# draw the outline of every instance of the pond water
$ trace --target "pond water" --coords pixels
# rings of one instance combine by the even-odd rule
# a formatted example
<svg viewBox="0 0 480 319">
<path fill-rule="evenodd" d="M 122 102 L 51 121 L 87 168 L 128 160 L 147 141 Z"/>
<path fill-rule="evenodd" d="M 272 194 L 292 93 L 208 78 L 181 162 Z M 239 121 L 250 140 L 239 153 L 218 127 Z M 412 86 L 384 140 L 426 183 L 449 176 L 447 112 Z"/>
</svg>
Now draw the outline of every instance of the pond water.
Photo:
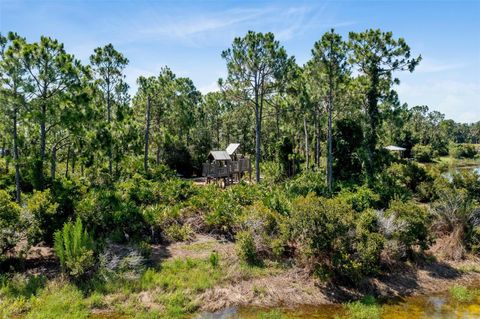
<svg viewBox="0 0 480 319">
<path fill-rule="evenodd" d="M 480 296 L 468 303 L 461 303 L 450 299 L 449 294 L 437 294 L 439 295 L 427 296 L 409 297 L 399 300 L 393 300 L 381 306 L 380 318 L 385 319 L 405 319 L 416 318 L 445 319 L 456 318 L 469 319 L 480 318 Z M 278 318 L 287 319 L 326 319 L 337 318 L 341 319 L 349 317 L 344 307 L 340 305 L 325 305 L 321 306 L 307 306 L 291 309 L 270 309 L 233 307 L 214 313 L 203 313 L 194 318 L 197 319 L 254 319 L 263 318 L 274 319 Z"/>
</svg>

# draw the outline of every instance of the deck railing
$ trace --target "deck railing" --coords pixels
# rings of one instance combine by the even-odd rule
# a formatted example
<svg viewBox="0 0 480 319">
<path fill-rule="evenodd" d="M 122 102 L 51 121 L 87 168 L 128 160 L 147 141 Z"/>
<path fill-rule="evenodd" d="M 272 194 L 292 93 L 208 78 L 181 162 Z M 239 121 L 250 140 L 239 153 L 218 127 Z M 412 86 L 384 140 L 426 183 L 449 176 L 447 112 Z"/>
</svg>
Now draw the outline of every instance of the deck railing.
<svg viewBox="0 0 480 319">
<path fill-rule="evenodd" d="M 202 176 L 209 178 L 218 178 L 233 177 L 234 175 L 238 175 L 242 173 L 251 171 L 251 164 L 249 158 L 245 158 L 240 160 L 227 162 L 224 166 L 219 163 L 204 163 L 202 166 Z"/>
</svg>

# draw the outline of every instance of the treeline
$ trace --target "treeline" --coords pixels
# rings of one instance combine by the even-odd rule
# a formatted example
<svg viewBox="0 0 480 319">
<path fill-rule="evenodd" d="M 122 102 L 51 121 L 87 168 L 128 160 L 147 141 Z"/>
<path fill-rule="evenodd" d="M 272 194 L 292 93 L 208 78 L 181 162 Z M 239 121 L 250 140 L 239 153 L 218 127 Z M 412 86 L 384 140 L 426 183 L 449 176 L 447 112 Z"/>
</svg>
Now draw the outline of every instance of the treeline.
<svg viewBox="0 0 480 319">
<path fill-rule="evenodd" d="M 448 154 L 449 143 L 478 143 L 480 124 L 463 124 L 448 120 L 440 112 L 430 112 L 426 106 L 409 107 L 401 103 L 394 89 L 396 71 L 413 71 L 421 60 L 421 56 L 413 57 L 410 48 L 402 38 L 395 39 L 391 33 L 374 30 L 349 34 L 348 40 L 331 30 L 313 45 L 311 60 L 302 66 L 298 65 L 271 33 L 248 32 L 244 37 L 235 38 L 230 48 L 221 53 L 228 69 L 228 77 L 219 80 L 220 91 L 202 95 L 190 79 L 176 76 L 168 67 L 163 67 L 158 76 L 138 78 L 138 92 L 131 98 L 124 72 L 129 60 L 110 44 L 93 50 L 88 66 L 83 64 L 57 40 L 45 36 L 33 44 L 14 32 L 0 38 L 0 108 L 0 145 L 6 173 L 13 165 L 16 201 L 21 202 L 21 192 L 48 188 L 60 177 L 81 176 L 97 184 L 107 179 L 114 181 L 122 178 L 126 167 L 133 167 L 151 177 L 163 162 L 185 177 L 198 172 L 210 149 L 221 149 L 231 142 L 241 142 L 244 153 L 255 156 L 256 180 L 260 181 L 260 163 L 265 162 L 281 176 L 290 176 L 304 169 L 326 170 L 326 183 L 331 191 L 335 181 L 372 181 L 376 173 L 384 168 L 388 157 L 382 149 L 384 145 L 393 144 L 406 147 L 408 157 L 416 145 L 427 145 L 438 155 Z"/>
</svg>

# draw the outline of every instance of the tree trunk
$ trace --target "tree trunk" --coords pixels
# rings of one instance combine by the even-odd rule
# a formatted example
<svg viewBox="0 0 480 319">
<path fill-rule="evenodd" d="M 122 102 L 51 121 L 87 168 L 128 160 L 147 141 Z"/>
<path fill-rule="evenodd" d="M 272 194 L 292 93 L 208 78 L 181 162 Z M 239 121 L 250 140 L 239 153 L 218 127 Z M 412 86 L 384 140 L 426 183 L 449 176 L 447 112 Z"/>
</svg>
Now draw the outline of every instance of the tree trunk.
<svg viewBox="0 0 480 319">
<path fill-rule="evenodd" d="M 316 170 L 318 170 L 320 165 L 320 142 L 321 142 L 320 138 L 320 134 L 319 111 L 317 106 L 315 109 L 315 166 Z"/>
<path fill-rule="evenodd" d="M 75 174 L 75 170 L 76 158 L 75 149 L 72 153 L 73 153 L 72 156 L 72 161 L 71 170 L 73 176 Z"/>
<path fill-rule="evenodd" d="M 305 170 L 306 169 L 308 172 L 310 164 L 309 161 L 309 144 L 308 137 L 307 120 L 305 115 L 304 117 L 303 124 L 304 124 L 305 150 L 306 166 Z"/>
<path fill-rule="evenodd" d="M 66 178 L 68 178 L 69 169 L 69 165 L 70 153 L 71 148 L 70 143 L 68 146 L 66 160 L 65 179 Z"/>
<path fill-rule="evenodd" d="M 6 164 L 7 164 L 6 157 L 6 138 L 3 138 L 2 145 L 2 157 L 5 161 L 5 174 L 8 174 L 8 170 Z"/>
<path fill-rule="evenodd" d="M 40 159 L 38 163 L 37 172 L 38 181 L 40 185 L 40 189 L 44 189 L 43 180 L 43 167 L 46 155 L 46 106 L 45 101 L 42 102 L 41 111 L 40 133 L 41 138 L 40 153 Z"/>
<path fill-rule="evenodd" d="M 370 124 L 367 131 L 366 138 L 367 149 L 366 170 L 368 179 L 367 181 L 370 186 L 373 181 L 373 177 L 375 172 L 376 158 L 377 132 L 378 125 L 380 121 L 380 115 L 378 109 L 378 100 L 379 92 L 378 94 L 379 76 L 377 67 L 372 67 L 372 71 L 370 81 L 370 86 L 369 90 L 367 94 L 367 99 L 368 107 L 367 112 L 369 119 Z"/>
<path fill-rule="evenodd" d="M 278 107 L 275 108 L 276 112 L 275 116 L 276 124 L 276 138 L 278 142 L 280 139 L 280 111 Z"/>
<path fill-rule="evenodd" d="M 255 177 L 256 183 L 260 183 L 260 172 L 261 150 L 261 129 L 262 109 L 263 103 L 262 105 L 263 96 L 259 96 L 257 80 L 256 78 L 255 99 Z"/>
<path fill-rule="evenodd" d="M 56 168 L 56 159 L 57 147 L 55 144 L 52 149 L 52 153 L 51 164 L 50 176 L 52 181 L 53 182 L 55 178 Z"/>
<path fill-rule="evenodd" d="M 18 110 L 16 106 L 14 107 L 13 118 L 13 154 L 14 158 L 15 174 L 16 195 L 16 199 L 17 203 L 21 203 L 21 196 L 20 175 L 19 160 L 18 145 L 18 141 L 17 120 L 17 116 Z"/>
<path fill-rule="evenodd" d="M 328 146 L 327 165 L 327 183 L 328 189 L 330 193 L 332 192 L 333 178 L 333 164 L 332 143 L 332 118 L 333 96 L 330 89 L 329 98 L 328 119 L 327 146 Z"/>
<path fill-rule="evenodd" d="M 150 98 L 151 97 L 147 96 L 146 115 L 145 136 L 145 140 L 144 161 L 144 169 L 146 174 L 148 175 L 149 171 L 148 170 L 149 147 L 149 142 L 150 122 Z"/>
<path fill-rule="evenodd" d="M 107 122 L 109 125 L 109 129 L 111 134 L 111 125 L 110 127 L 111 119 L 111 103 L 110 92 L 110 88 L 108 88 L 107 91 Z M 113 171 L 112 166 L 113 159 L 112 150 L 112 143 L 109 143 L 108 150 L 109 163 L 108 167 L 109 171 L 109 173 L 111 176 Z"/>
</svg>

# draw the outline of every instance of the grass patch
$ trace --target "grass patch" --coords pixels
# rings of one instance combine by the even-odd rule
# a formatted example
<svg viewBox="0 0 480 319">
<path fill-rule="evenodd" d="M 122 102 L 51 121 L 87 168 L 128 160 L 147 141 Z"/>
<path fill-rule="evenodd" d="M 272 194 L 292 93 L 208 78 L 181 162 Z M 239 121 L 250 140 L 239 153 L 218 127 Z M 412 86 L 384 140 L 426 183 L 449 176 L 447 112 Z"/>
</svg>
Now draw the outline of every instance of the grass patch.
<svg viewBox="0 0 480 319">
<path fill-rule="evenodd" d="M 451 287 L 449 291 L 451 298 L 456 301 L 462 303 L 468 303 L 474 300 L 474 299 L 478 293 L 476 290 L 473 290 L 461 285 L 456 285 L 452 287 Z"/>
<path fill-rule="evenodd" d="M 38 319 L 51 318 L 78 319 L 87 318 L 91 313 L 83 301 L 83 296 L 80 290 L 73 285 L 62 282 L 52 282 L 43 290 L 39 293 L 38 297 L 32 297 L 30 309 L 25 318 L 28 319 Z"/>
<path fill-rule="evenodd" d="M 288 317 L 279 310 L 269 310 L 271 311 L 261 312 L 257 315 L 257 318 L 259 319 L 288 319 L 286 318 Z"/>
<path fill-rule="evenodd" d="M 376 299 L 372 296 L 365 296 L 362 300 L 354 302 L 348 303 L 345 305 L 347 317 L 353 319 L 376 319 L 381 317 L 381 307 L 377 303 Z"/>
</svg>

